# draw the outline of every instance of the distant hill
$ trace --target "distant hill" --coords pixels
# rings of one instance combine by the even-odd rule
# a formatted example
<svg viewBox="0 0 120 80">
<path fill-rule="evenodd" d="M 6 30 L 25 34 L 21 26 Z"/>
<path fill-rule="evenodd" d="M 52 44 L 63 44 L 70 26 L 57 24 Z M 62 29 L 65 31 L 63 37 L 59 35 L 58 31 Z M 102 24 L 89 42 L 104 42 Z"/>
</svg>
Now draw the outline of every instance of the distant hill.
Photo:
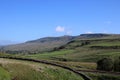
<svg viewBox="0 0 120 80">
<path fill-rule="evenodd" d="M 11 52 L 12 53 L 39 53 L 45 51 L 50 51 L 57 47 L 63 46 L 64 45 L 71 41 L 75 40 L 79 40 L 92 39 L 98 39 L 96 38 L 101 39 L 105 39 L 116 38 L 120 38 L 120 35 L 116 34 L 106 34 L 99 33 L 95 34 L 82 34 L 78 36 L 68 36 L 54 37 L 47 37 L 34 40 L 28 41 L 24 43 L 13 45 L 4 46 L 0 48 L 1 51 L 5 51 L 9 53 Z"/>
<path fill-rule="evenodd" d="M 42 38 L 35 40 L 25 42 L 28 43 L 44 43 L 48 42 L 61 41 L 66 42 L 75 38 L 76 37 L 70 36 L 63 36 L 61 37 L 48 37 Z"/>
<path fill-rule="evenodd" d="M 75 38 L 74 36 L 62 36 L 60 37 L 48 37 L 42 38 L 35 40 L 28 41 L 24 43 L 13 45 L 4 46 L 0 49 L 2 49 L 3 52 L 3 50 L 8 52 L 15 53 L 20 53 L 18 52 L 23 53 L 36 53 L 44 51 L 49 51 L 56 47 L 58 47 L 65 44 Z"/>
</svg>

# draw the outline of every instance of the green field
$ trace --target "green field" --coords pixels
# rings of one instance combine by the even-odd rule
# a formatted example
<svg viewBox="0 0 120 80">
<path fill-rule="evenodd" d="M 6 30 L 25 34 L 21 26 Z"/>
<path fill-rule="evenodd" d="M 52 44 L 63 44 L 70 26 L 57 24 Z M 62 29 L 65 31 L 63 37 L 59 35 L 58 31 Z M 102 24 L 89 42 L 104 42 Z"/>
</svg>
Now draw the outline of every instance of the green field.
<svg viewBox="0 0 120 80">
<path fill-rule="evenodd" d="M 28 55 L 25 55 L 28 57 L 40 59 L 48 59 L 54 57 L 64 57 L 65 55 L 73 53 L 73 50 L 63 50 L 61 51 L 57 51 L 51 52 L 47 52 L 40 54 L 42 53 L 38 54 Z"/>
</svg>

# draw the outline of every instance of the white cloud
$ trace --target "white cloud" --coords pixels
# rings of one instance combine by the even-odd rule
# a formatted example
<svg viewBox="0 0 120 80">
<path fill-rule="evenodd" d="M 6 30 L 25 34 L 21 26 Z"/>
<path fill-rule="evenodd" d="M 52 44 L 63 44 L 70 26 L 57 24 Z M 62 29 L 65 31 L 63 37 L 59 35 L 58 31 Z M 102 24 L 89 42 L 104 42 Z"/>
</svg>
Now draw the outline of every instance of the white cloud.
<svg viewBox="0 0 120 80">
<path fill-rule="evenodd" d="M 87 32 L 85 33 L 87 34 L 92 34 L 94 32 L 89 31 Z"/>
<path fill-rule="evenodd" d="M 61 26 L 57 26 L 55 30 L 57 31 L 55 32 L 63 32 L 65 36 L 66 35 L 71 35 L 72 33 L 72 31 L 71 30 L 66 28 L 66 27 Z"/>
<path fill-rule="evenodd" d="M 65 30 L 65 28 L 61 26 L 57 26 L 56 28 L 56 32 L 64 32 Z"/>
<path fill-rule="evenodd" d="M 67 35 L 71 35 L 72 33 L 72 31 L 67 31 L 66 33 Z"/>
</svg>

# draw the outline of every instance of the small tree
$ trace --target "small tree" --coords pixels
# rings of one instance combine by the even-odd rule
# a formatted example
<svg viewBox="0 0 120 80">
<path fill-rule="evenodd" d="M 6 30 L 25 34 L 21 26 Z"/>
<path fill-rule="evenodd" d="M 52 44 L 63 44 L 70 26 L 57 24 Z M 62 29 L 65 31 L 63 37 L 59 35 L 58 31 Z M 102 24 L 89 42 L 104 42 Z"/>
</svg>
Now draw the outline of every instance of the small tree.
<svg viewBox="0 0 120 80">
<path fill-rule="evenodd" d="M 114 71 L 116 71 L 120 72 L 120 57 L 114 61 Z"/>
<path fill-rule="evenodd" d="M 112 59 L 110 58 L 104 58 L 100 60 L 97 62 L 97 70 L 112 71 L 113 69 L 113 64 L 114 64 Z"/>
</svg>

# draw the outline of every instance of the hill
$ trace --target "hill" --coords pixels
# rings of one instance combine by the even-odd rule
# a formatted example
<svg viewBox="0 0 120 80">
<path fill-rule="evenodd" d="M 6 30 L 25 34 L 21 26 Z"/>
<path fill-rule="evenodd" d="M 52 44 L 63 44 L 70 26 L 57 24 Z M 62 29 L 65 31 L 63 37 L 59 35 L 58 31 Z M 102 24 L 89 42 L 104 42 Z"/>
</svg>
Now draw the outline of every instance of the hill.
<svg viewBox="0 0 120 80">
<path fill-rule="evenodd" d="M 49 51 L 53 49 L 54 47 L 58 47 L 65 44 L 75 38 L 74 36 L 62 36 L 60 37 L 48 37 L 42 38 L 35 40 L 28 41 L 24 43 L 14 45 L 10 45 L 1 47 L 1 51 L 4 51 L 10 53 L 36 53 L 45 51 Z"/>
<path fill-rule="evenodd" d="M 115 58 L 119 56 L 120 56 L 120 35 L 116 34 L 118 35 L 109 34 L 105 35 L 107 34 L 86 34 L 78 36 L 77 36 L 73 39 L 67 43 L 61 46 L 57 47 L 53 49 L 49 52 L 39 52 L 43 54 L 28 55 L 28 57 L 40 59 L 48 59 L 62 61 L 74 61 L 91 62 L 95 62 L 102 58 L 106 57 L 110 57 L 114 59 Z"/>
<path fill-rule="evenodd" d="M 112 38 L 116 39 L 120 37 L 120 35 L 116 34 L 107 34 L 97 33 L 95 34 L 82 34 L 78 36 L 69 36 L 53 37 L 47 37 L 34 40 L 28 41 L 24 43 L 12 45 L 4 46 L 0 47 L 0 51 L 4 51 L 8 53 L 24 53 L 28 54 L 35 53 L 39 53 L 49 51 L 55 50 L 54 49 L 67 44 L 68 43 L 75 40 L 81 40 L 96 39 L 114 39 Z"/>
<path fill-rule="evenodd" d="M 113 60 L 118 59 L 119 56 L 120 58 L 120 35 L 118 34 L 82 34 L 78 36 L 71 36 L 53 37 L 48 37 L 30 41 L 28 41 L 24 43 L 16 45 L 16 48 L 18 49 L 18 53 L 28 53 L 28 52 L 33 54 L 28 54 L 26 55 L 22 54 L 7 54 L 2 53 L 1 52 L 0 57 L 4 58 L 8 57 L 13 59 L 12 57 L 25 60 L 27 59 L 32 60 L 30 59 L 37 60 L 46 61 L 51 63 L 69 67 L 77 71 L 85 73 L 88 76 L 94 80 L 118 80 L 120 79 L 119 72 L 111 72 L 97 71 L 96 69 L 97 65 L 96 63 L 97 61 L 108 57 L 112 59 Z M 12 49 L 7 50 L 9 46 L 11 48 L 13 47 L 11 46 L 15 46 L 15 45 L 11 45 L 7 46 L 1 47 L 1 51 L 2 50 L 9 53 L 14 53 L 17 51 L 11 51 Z M 19 50 L 21 45 L 25 47 L 21 48 L 21 52 Z M 19 71 L 20 69 L 17 70 L 13 72 Z M 18 64 L 18 66 L 20 65 L 21 67 L 21 64 Z M 38 45 L 39 43 L 39 46 L 35 46 Z M 34 55 L 33 53 L 37 53 L 35 54 Z M 3 68 L 5 67 L 6 68 L 4 65 Z M 62 79 L 65 80 L 67 79 Z M 48 46 L 49 44 L 49 48 Z M 16 66 L 15 64 L 14 66 Z M 12 69 L 11 67 L 10 69 Z M 23 70 L 22 72 L 24 72 Z M 53 75 L 55 75 L 54 73 Z M 38 76 L 40 76 L 39 74 Z"/>
</svg>

